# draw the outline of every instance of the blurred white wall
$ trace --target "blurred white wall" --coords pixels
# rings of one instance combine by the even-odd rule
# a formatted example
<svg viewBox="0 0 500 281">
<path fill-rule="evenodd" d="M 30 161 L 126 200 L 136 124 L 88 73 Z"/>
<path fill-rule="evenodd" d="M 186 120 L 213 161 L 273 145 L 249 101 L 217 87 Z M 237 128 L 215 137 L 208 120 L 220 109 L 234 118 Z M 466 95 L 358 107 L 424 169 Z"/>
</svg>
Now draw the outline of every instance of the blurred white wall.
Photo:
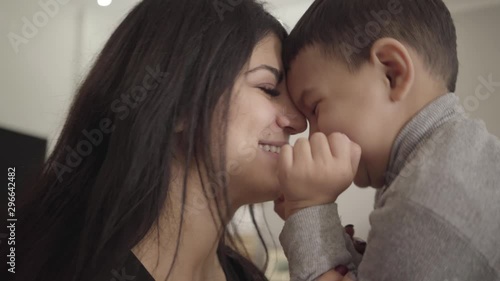
<svg viewBox="0 0 500 281">
<path fill-rule="evenodd" d="M 69 0 L 60 0 L 64 5 L 54 1 L 55 5 L 45 7 L 46 1 L 18 0 L 16 1 L 1 1 L 0 6 L 0 31 L 2 36 L 0 42 L 0 83 L 2 87 L 0 95 L 0 126 L 15 131 L 53 140 L 59 133 L 66 111 L 73 97 L 79 78 L 77 71 L 80 38 L 79 27 L 79 21 L 80 9 L 78 4 Z M 12 44 L 11 41 L 24 43 Z M 20 40 L 9 39 L 14 37 Z"/>
<path fill-rule="evenodd" d="M 457 93 L 461 98 L 463 104 L 468 113 L 473 117 L 484 120 L 490 132 L 500 137 L 500 34 L 499 30 L 500 26 L 500 5 L 495 7 L 467 12 L 461 12 L 454 15 L 454 20 L 457 27 L 459 62 L 460 60 L 460 68 L 457 87 Z M 489 85 L 485 81 L 492 81 L 494 85 Z"/>
<path fill-rule="evenodd" d="M 16 1 L 0 1 L 0 30 L 2 37 L 0 44 L 0 82 L 3 88 L 0 94 L 0 127 L 47 139 L 50 152 L 60 132 L 66 115 L 77 88 L 87 72 L 95 57 L 134 1 L 124 4 L 107 7 L 99 7 L 96 1 L 72 0 L 16 0 Z"/>
</svg>

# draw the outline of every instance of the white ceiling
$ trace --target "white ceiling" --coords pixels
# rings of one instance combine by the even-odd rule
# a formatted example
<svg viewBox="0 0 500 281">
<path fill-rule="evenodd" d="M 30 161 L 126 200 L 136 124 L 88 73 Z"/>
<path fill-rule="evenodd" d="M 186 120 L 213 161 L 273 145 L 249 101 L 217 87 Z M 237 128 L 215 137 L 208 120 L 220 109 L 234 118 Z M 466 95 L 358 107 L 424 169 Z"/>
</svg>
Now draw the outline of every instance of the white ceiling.
<svg viewBox="0 0 500 281">
<path fill-rule="evenodd" d="M 79 0 L 77 3 L 83 6 L 84 13 L 92 15 L 93 18 L 103 23 L 110 23 L 109 26 L 113 26 L 122 20 L 123 18 L 133 6 L 141 0 L 114 0 L 110 6 L 106 7 L 101 7 L 97 5 L 97 0 Z M 271 12 L 274 15 L 282 21 L 289 31 L 292 28 L 314 0 L 256 0 L 258 1 L 262 1 L 268 4 L 267 7 Z M 494 6 L 500 6 L 500 0 L 444 0 L 452 14 L 456 14 L 481 9 L 485 9 Z M 226 1 L 224 0 L 216 0 L 219 1 Z"/>
<path fill-rule="evenodd" d="M 465 12 L 470 10 L 481 9 L 493 6 L 500 5 L 500 0 L 444 0 L 444 1 L 448 6 L 450 10 L 452 13 L 456 13 Z"/>
<path fill-rule="evenodd" d="M 476 7 L 482 8 L 494 5 L 500 4 L 500 0 L 444 0 L 450 10 L 454 11 L 459 10 L 475 9 Z M 292 5 L 297 4 L 305 0 L 266 0 L 264 1 L 277 6 Z M 311 2 L 310 0 L 305 2 Z"/>
<path fill-rule="evenodd" d="M 500 5 L 500 0 L 443 0 L 447 5 L 452 13 L 468 11 L 469 10 L 485 8 L 496 5 Z M 313 2 L 310 0 L 262 0 L 268 3 L 272 6 L 280 8 L 281 7 L 291 7 L 289 6 L 304 4 L 304 2 Z M 114 0 L 110 6 L 104 9 L 110 9 L 117 10 L 121 12 L 123 8 L 128 8 L 132 7 L 136 3 L 141 0 Z M 86 0 L 85 3 L 88 7 L 97 8 L 102 8 L 97 5 L 97 0 Z"/>
</svg>

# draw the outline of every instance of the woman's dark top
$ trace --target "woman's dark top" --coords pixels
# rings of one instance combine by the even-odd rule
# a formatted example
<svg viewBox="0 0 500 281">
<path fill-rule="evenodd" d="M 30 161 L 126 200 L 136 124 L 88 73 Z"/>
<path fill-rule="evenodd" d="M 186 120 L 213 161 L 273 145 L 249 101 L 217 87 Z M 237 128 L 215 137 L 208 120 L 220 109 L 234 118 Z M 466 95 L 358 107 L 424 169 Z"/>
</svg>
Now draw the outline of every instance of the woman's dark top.
<svg viewBox="0 0 500 281">
<path fill-rule="evenodd" d="M 252 263 L 230 248 L 226 246 L 219 248 L 218 254 L 220 262 L 225 274 L 227 281 L 249 281 L 266 280 L 263 273 L 256 268 Z M 118 266 L 111 270 L 109 276 L 97 279 L 101 281 L 155 281 L 143 265 L 131 251 L 122 266 Z"/>
</svg>

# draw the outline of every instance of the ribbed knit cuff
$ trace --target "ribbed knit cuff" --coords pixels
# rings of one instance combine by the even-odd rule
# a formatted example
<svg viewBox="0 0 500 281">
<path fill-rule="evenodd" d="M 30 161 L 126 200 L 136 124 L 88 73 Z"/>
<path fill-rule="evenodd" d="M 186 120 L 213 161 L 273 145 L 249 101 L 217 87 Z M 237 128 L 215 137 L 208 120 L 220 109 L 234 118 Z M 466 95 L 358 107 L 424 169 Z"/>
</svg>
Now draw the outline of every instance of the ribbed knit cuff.
<svg viewBox="0 0 500 281">
<path fill-rule="evenodd" d="M 351 256 L 346 247 L 344 236 L 344 230 L 341 224 L 336 203 L 312 207 L 299 211 L 288 218 L 280 235 L 279 239 L 289 263 L 291 281 L 310 281 L 314 280 L 324 273 L 334 268 L 339 265 L 346 265 L 350 263 Z"/>
</svg>

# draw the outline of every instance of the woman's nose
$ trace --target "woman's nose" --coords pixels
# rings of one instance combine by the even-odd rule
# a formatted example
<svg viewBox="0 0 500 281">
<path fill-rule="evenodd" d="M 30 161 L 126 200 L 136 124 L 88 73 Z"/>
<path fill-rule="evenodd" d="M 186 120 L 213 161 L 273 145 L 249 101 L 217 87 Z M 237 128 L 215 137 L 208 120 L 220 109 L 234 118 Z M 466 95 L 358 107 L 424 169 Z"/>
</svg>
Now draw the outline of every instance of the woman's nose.
<svg viewBox="0 0 500 281">
<path fill-rule="evenodd" d="M 293 103 L 288 92 L 286 88 L 286 83 L 283 83 L 279 86 L 281 94 L 278 98 L 279 108 L 277 119 L 277 124 L 282 128 L 289 134 L 297 134 L 303 132 L 307 129 L 307 124 L 306 119 L 303 114 L 299 111 Z"/>
<path fill-rule="evenodd" d="M 291 135 L 300 133 L 305 131 L 307 127 L 306 118 L 297 110 L 284 107 L 282 111 L 277 117 L 277 121 L 278 125 Z"/>
</svg>

